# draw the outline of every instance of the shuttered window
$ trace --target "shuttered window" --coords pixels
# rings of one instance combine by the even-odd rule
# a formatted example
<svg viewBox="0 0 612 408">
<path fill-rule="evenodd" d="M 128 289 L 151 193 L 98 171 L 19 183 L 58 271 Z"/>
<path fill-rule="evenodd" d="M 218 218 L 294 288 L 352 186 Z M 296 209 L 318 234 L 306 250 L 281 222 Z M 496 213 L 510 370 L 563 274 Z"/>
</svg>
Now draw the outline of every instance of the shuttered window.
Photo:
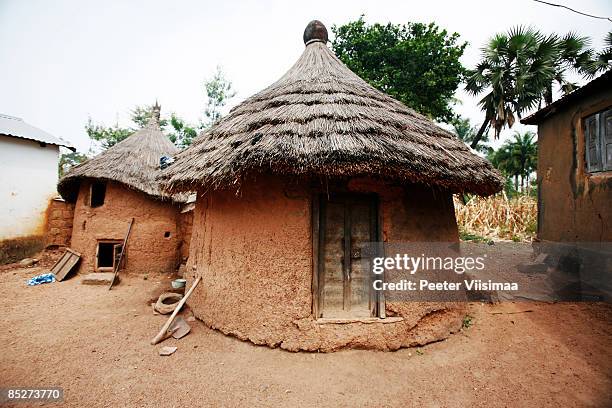
<svg viewBox="0 0 612 408">
<path fill-rule="evenodd" d="M 585 137 L 587 172 L 591 172 L 612 171 L 612 109 L 604 111 L 590 116 L 584 119 L 584 131 Z"/>
</svg>

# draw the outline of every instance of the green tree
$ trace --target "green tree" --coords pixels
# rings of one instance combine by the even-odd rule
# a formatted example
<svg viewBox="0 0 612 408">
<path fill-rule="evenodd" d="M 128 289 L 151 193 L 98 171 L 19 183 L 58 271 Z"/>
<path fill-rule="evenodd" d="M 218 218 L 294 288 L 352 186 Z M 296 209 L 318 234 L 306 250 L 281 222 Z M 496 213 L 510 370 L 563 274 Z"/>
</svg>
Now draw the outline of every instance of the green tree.
<svg viewBox="0 0 612 408">
<path fill-rule="evenodd" d="M 201 128 L 208 128 L 218 123 L 222 116 L 222 108 L 226 105 L 228 100 L 235 96 L 235 93 L 232 87 L 232 83 L 226 79 L 220 67 L 217 67 L 215 74 L 208 80 L 204 82 L 204 87 L 207 98 L 204 113 L 205 117 L 205 121 L 201 123 Z"/>
<path fill-rule="evenodd" d="M 499 169 L 505 175 L 514 179 L 514 188 L 517 192 L 529 190 L 531 174 L 537 169 L 537 142 L 534 140 L 536 136 L 534 132 L 528 131 L 524 133 L 515 132 L 512 139 L 508 140 L 497 150 L 491 153 L 489 158 L 493 165 Z"/>
<path fill-rule="evenodd" d="M 100 143 L 101 148 L 105 150 L 122 141 L 135 131 L 133 129 L 121 127 L 117 123 L 113 126 L 107 127 L 102 124 L 95 124 L 91 118 L 89 118 L 87 124 L 85 125 L 85 129 L 89 138 Z"/>
<path fill-rule="evenodd" d="M 102 124 L 94 124 L 90 117 L 85 127 L 87 133 L 90 139 L 100 142 L 101 149 L 105 150 L 113 146 L 123 140 L 148 123 L 152 115 L 153 105 L 144 105 L 134 107 L 130 112 L 130 118 L 133 126 L 128 127 L 122 127 L 117 124 L 108 128 Z M 171 141 L 181 148 L 188 146 L 197 133 L 197 127 L 190 125 L 174 113 L 172 113 L 170 119 L 160 118 L 160 128 L 167 134 Z"/>
<path fill-rule="evenodd" d="M 604 48 L 597 55 L 596 64 L 593 70 L 596 71 L 602 70 L 609 69 L 612 62 L 612 30 L 605 35 L 604 41 Z"/>
<path fill-rule="evenodd" d="M 358 20 L 341 26 L 333 26 L 332 30 L 335 35 L 332 45 L 334 52 L 349 68 L 373 86 L 399 100 L 422 114 L 438 120 L 449 122 L 453 118 L 452 105 L 454 101 L 454 94 L 464 74 L 464 69 L 459 60 L 463 53 L 467 43 L 459 41 L 459 35 L 455 33 L 451 34 L 434 24 L 411 23 L 396 25 L 389 23 L 385 25 L 379 24 L 367 25 L 362 15 Z"/>
<path fill-rule="evenodd" d="M 522 114 L 540 105 L 543 100 L 546 104 L 552 102 L 553 87 L 556 83 L 562 92 L 571 92 L 577 86 L 566 80 L 567 71 L 574 71 L 588 78 L 601 68 L 595 68 L 592 49 L 587 48 L 589 40 L 571 33 L 561 38 L 556 35 L 545 35 L 531 27 L 515 27 L 504 33 L 499 33 L 492 37 L 482 50 L 481 60 L 474 69 L 467 71 L 466 90 L 473 95 L 485 94 L 478 103 L 486 115 L 472 143 L 474 148 L 489 128 L 494 128 L 496 138 L 504 127 L 512 127 L 518 116 L 519 120 Z"/>
<path fill-rule="evenodd" d="M 477 128 L 473 127 L 469 119 L 458 116 L 452 120 L 451 123 L 458 138 L 466 144 L 470 147 L 477 133 Z M 478 142 L 474 149 L 475 150 L 486 155 L 492 152 L 492 148 L 489 144 L 489 137 L 486 133 Z"/>
<path fill-rule="evenodd" d="M 216 71 L 212 78 L 204 83 L 204 87 L 206 95 L 205 112 L 204 110 L 205 120 L 200 120 L 198 125 L 190 124 L 175 113 L 171 113 L 169 118 L 161 117 L 160 126 L 162 130 L 177 147 L 182 148 L 189 146 L 199 130 L 207 128 L 217 123 L 222 118 L 222 110 L 229 99 L 235 96 L 231 82 L 226 78 L 218 66 Z M 120 142 L 147 124 L 152 115 L 153 105 L 140 105 L 134 107 L 130 112 L 131 126 L 122 127 L 117 123 L 113 126 L 108 127 L 101 124 L 96 124 L 89 118 L 85 128 L 89 138 L 100 143 L 101 148 L 105 150 Z"/>
<path fill-rule="evenodd" d="M 83 162 L 88 158 L 85 154 L 77 152 L 72 152 L 68 153 L 60 154 L 60 159 L 58 165 L 58 173 L 59 177 L 63 177 L 65 173 L 73 167 Z"/>
<path fill-rule="evenodd" d="M 192 140 L 197 136 L 197 129 L 195 126 L 187 124 L 183 119 L 179 118 L 176 114 L 172 113 L 169 121 L 171 126 L 173 130 L 169 135 L 170 140 L 178 147 L 182 149 L 192 144 Z"/>
<path fill-rule="evenodd" d="M 149 121 L 151 119 L 154 105 L 145 105 L 137 106 L 131 110 L 130 115 L 132 122 L 136 124 L 138 128 L 143 128 Z M 159 122 L 161 129 L 165 128 L 168 124 L 168 120 L 162 117 Z"/>
</svg>

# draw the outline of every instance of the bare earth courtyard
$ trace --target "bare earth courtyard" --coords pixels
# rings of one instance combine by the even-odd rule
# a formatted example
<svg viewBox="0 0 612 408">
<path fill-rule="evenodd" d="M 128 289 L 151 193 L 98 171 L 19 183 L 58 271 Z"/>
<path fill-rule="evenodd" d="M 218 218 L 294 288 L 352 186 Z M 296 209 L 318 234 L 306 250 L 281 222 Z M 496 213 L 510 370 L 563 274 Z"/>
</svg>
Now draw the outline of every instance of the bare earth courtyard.
<svg viewBox="0 0 612 408">
<path fill-rule="evenodd" d="M 294 353 L 257 346 L 226 336 L 197 322 L 191 322 L 192 332 L 181 340 L 170 339 L 155 347 L 148 343 L 168 317 L 153 314 L 149 301 L 159 293 L 161 277 L 126 276 L 110 293 L 104 286 L 81 286 L 79 276 L 63 282 L 31 287 L 24 285 L 27 278 L 46 271 L 42 268 L 30 268 L 0 271 L 0 288 L 3 328 L 0 339 L 4 347 L 0 357 L 0 387 L 58 386 L 64 388 L 64 403 L 55 405 L 74 407 L 304 406 L 447 407 L 469 406 L 498 407 L 554 407 L 612 407 L 612 308 L 604 304 L 564 304 L 504 303 L 496 305 L 470 304 L 473 325 L 446 340 L 417 349 L 403 349 L 397 352 L 347 351 L 332 353 Z M 160 357 L 157 350 L 165 345 L 177 345 L 179 350 L 170 357 Z M 25 402 L 14 406 L 29 406 Z"/>
</svg>

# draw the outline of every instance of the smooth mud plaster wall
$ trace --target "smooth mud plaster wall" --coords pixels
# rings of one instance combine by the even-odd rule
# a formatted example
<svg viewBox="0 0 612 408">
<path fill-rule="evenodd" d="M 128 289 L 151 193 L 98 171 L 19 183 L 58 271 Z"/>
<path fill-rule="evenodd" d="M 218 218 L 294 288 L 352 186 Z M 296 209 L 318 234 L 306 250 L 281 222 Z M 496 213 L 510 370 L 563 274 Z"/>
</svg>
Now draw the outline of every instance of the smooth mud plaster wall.
<svg viewBox="0 0 612 408">
<path fill-rule="evenodd" d="M 612 241 L 612 171 L 588 174 L 586 170 L 585 155 L 584 117 L 610 107 L 612 103 L 612 91 L 603 88 L 601 91 L 555 113 L 541 123 L 538 128 L 538 137 L 539 159 L 538 163 L 539 199 L 539 215 L 538 238 L 548 241 L 575 242 L 589 242 Z"/>
<path fill-rule="evenodd" d="M 192 280 L 198 273 L 204 278 L 188 302 L 197 317 L 211 327 L 245 340 L 293 351 L 304 350 L 332 351 L 347 347 L 389 350 L 441 340 L 460 327 L 463 315 L 461 305 L 438 303 L 421 303 L 387 304 L 387 315 L 404 318 L 394 322 L 319 324 L 313 319 L 311 293 L 313 262 L 311 228 L 311 190 L 307 185 L 290 185 L 277 177 L 259 177 L 256 181 L 243 185 L 238 196 L 232 191 L 217 191 L 199 196 L 196 207 L 187 276 Z M 458 234 L 450 193 L 433 193 L 427 188 L 390 187 L 366 180 L 357 180 L 347 185 L 349 191 L 376 192 L 380 194 L 383 217 L 383 234 L 388 242 L 418 239 L 457 240 Z"/>
<path fill-rule="evenodd" d="M 71 245 L 73 249 L 81 253 L 82 257 L 79 271 L 85 273 L 94 272 L 96 249 L 98 240 L 111 240 L 124 241 L 131 217 L 135 218 L 126 251 L 125 272 L 133 273 L 172 272 L 178 267 L 180 247 L 182 241 L 178 227 L 179 213 L 178 207 L 169 202 L 156 200 L 141 192 L 130 189 L 121 184 L 113 182 L 107 182 L 105 201 L 102 206 L 94 208 L 90 207 L 88 201 L 90 183 L 85 181 L 81 183 L 75 210 Z M 163 237 L 166 232 L 170 233 L 169 237 Z"/>
</svg>

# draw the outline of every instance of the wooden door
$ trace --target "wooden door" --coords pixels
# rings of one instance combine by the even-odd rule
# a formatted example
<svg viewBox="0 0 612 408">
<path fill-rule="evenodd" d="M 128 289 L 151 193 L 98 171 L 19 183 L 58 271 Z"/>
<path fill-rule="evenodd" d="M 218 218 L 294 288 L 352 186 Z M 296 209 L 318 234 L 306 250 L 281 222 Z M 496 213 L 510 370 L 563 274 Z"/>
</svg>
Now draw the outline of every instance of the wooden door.
<svg viewBox="0 0 612 408">
<path fill-rule="evenodd" d="M 322 195 L 320 199 L 318 283 L 318 317 L 329 318 L 367 318 L 375 315 L 376 307 L 376 300 L 370 285 L 369 268 L 364 249 L 365 243 L 377 241 L 377 200 L 375 195 L 351 194 L 340 194 L 332 196 Z"/>
</svg>

